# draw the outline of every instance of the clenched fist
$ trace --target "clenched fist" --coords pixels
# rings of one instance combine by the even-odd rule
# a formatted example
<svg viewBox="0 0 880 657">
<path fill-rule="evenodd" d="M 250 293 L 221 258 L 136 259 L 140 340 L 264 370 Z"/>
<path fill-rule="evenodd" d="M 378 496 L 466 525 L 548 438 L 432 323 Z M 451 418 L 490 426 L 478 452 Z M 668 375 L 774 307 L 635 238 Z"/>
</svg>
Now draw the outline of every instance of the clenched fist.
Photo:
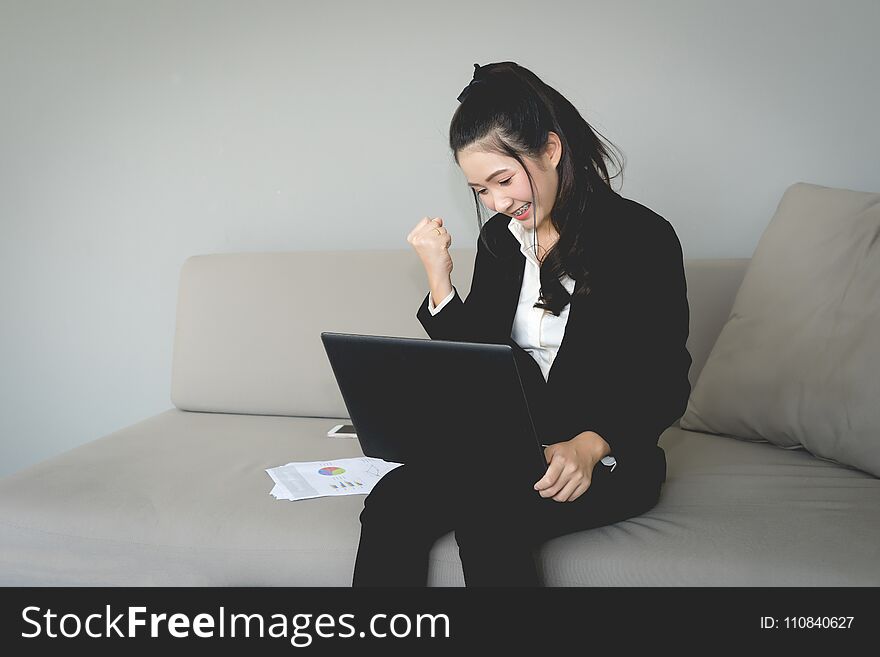
<svg viewBox="0 0 880 657">
<path fill-rule="evenodd" d="M 443 219 L 439 217 L 433 218 L 423 217 L 407 236 L 407 242 L 415 249 L 421 260 L 430 280 L 441 280 L 450 276 L 453 268 L 453 263 L 448 250 L 452 242 L 451 236 L 443 225 Z"/>
</svg>

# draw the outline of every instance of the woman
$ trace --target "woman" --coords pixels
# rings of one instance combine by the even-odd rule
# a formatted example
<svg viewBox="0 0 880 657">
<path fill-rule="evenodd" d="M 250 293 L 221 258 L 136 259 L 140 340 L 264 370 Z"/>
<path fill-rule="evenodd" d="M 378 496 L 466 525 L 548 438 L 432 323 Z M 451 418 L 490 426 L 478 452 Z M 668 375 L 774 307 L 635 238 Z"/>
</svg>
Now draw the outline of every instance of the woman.
<svg viewBox="0 0 880 657">
<path fill-rule="evenodd" d="M 366 499 L 353 586 L 427 585 L 428 554 L 436 538 L 454 529 L 467 586 L 542 585 L 533 551 L 548 538 L 617 522 L 647 511 L 657 503 L 666 473 L 665 452 L 657 445 L 660 433 L 683 414 L 690 391 L 688 376 L 691 359 L 686 347 L 689 317 L 681 246 L 672 225 L 651 210 L 612 191 L 605 162 L 610 153 L 571 103 L 524 67 L 504 62 L 480 67 L 462 92 L 450 128 L 450 147 L 474 195 L 480 231 L 471 289 L 465 302 L 451 283 L 450 235 L 441 218 L 423 218 L 406 237 L 425 266 L 430 290 L 416 315 L 432 339 L 511 344 L 521 364 L 530 408 L 537 408 L 538 430 L 546 449 L 547 472 L 537 482 L 519 482 L 499 498 L 477 476 L 450 481 L 449 474 L 435 474 L 430 463 L 408 463 L 383 476 Z M 455 412 L 442 405 L 442 391 L 427 391 L 438 398 L 438 413 Z M 495 215 L 481 223 L 481 201 Z"/>
</svg>

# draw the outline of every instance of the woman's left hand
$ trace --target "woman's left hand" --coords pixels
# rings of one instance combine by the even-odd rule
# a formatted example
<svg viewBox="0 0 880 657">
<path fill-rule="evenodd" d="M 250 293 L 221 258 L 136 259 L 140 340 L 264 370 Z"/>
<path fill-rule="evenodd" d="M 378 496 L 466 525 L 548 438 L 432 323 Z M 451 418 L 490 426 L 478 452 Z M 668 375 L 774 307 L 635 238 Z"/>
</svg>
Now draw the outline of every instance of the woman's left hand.
<svg viewBox="0 0 880 657">
<path fill-rule="evenodd" d="M 572 502 L 588 490 L 595 466 L 602 458 L 611 452 L 610 446 L 600 435 L 592 431 L 585 431 L 569 440 L 549 445 L 544 449 L 545 458 L 548 463 L 547 473 L 533 486 L 545 498 L 550 497 L 559 502 Z"/>
</svg>

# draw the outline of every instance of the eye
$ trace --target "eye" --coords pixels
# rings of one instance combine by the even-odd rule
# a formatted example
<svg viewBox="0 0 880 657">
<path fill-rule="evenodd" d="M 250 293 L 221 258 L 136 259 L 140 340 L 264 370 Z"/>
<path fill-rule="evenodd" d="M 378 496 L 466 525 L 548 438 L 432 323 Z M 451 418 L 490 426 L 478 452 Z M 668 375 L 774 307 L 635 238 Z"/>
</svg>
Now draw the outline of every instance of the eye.
<svg viewBox="0 0 880 657">
<path fill-rule="evenodd" d="M 505 181 L 500 181 L 499 184 L 503 186 L 509 184 L 512 179 L 512 177 L 510 178 L 503 180 Z M 479 190 L 478 194 L 483 195 L 486 190 Z"/>
</svg>

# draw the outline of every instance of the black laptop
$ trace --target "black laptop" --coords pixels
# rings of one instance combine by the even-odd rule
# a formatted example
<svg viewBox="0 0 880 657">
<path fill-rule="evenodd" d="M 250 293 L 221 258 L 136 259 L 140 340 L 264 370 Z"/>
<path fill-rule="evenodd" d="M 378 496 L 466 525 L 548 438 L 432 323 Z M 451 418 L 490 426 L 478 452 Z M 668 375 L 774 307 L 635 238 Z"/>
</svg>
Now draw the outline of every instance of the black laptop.
<svg viewBox="0 0 880 657">
<path fill-rule="evenodd" d="M 401 463 L 422 461 L 445 470 L 453 477 L 464 468 L 484 474 L 488 486 L 516 481 L 531 485 L 545 474 L 547 466 L 529 399 L 535 404 L 531 383 L 524 385 L 517 362 L 520 358 L 510 345 L 321 332 L 321 338 L 364 455 Z"/>
</svg>

